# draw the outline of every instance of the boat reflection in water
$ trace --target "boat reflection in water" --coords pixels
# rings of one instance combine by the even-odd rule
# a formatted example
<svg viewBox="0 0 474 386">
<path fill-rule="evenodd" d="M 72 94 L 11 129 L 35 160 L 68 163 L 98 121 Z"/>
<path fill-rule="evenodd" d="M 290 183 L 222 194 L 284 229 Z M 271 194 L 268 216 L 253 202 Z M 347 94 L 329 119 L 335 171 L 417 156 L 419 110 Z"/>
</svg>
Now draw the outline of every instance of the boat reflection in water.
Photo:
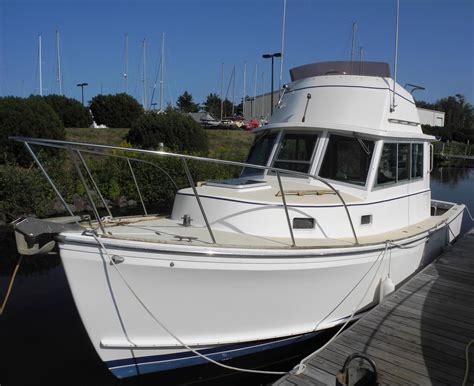
<svg viewBox="0 0 474 386">
<path fill-rule="evenodd" d="M 121 378 L 214 362 L 222 362 L 299 342 L 355 319 L 431 260 L 460 234 L 464 205 L 431 199 L 430 180 L 432 165 L 430 143 L 434 138 L 422 133 L 413 97 L 400 86 L 393 84 L 388 64 L 372 62 L 324 62 L 298 67 L 290 71 L 292 79 L 268 124 L 258 130 L 246 164 L 163 152 L 32 138 L 11 138 L 26 144 L 68 149 L 85 184 L 96 187 L 82 155 L 87 154 L 127 158 L 130 165 L 141 160 L 135 155 L 142 153 L 181 160 L 190 187 L 177 190 L 171 216 L 100 217 L 95 209 L 96 221 L 72 223 L 26 219 L 16 223 L 18 247 L 25 254 L 45 253 L 57 245 L 77 309 L 94 348 L 113 374 Z M 190 161 L 241 166 L 240 178 L 195 184 L 188 166 Z"/>
</svg>

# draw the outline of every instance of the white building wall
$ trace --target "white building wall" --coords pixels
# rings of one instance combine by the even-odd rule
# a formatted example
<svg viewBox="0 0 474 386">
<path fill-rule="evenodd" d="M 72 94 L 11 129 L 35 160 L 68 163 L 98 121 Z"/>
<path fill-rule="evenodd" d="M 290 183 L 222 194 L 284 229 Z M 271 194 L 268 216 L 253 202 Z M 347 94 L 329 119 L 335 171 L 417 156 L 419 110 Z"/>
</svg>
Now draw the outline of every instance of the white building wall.
<svg viewBox="0 0 474 386">
<path fill-rule="evenodd" d="M 433 110 L 421 108 L 417 108 L 420 120 L 421 125 L 429 125 L 433 126 L 442 127 L 444 126 L 445 114 L 444 112 Z"/>
</svg>

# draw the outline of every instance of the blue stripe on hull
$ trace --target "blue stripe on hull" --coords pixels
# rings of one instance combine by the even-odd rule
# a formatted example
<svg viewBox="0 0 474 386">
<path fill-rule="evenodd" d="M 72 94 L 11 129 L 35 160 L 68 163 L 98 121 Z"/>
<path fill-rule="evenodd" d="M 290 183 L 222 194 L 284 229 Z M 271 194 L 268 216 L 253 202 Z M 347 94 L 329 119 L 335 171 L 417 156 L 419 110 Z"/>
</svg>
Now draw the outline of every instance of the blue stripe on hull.
<svg viewBox="0 0 474 386">
<path fill-rule="evenodd" d="M 206 359 L 200 357 L 189 351 L 178 353 L 116 360 L 105 362 L 109 369 L 117 378 L 124 378 L 144 374 L 169 370 L 208 363 Z M 271 340 L 221 346 L 200 350 L 199 352 L 217 361 L 225 361 L 234 358 L 288 345 L 315 337 L 320 332 L 315 332 L 307 334 Z"/>
</svg>

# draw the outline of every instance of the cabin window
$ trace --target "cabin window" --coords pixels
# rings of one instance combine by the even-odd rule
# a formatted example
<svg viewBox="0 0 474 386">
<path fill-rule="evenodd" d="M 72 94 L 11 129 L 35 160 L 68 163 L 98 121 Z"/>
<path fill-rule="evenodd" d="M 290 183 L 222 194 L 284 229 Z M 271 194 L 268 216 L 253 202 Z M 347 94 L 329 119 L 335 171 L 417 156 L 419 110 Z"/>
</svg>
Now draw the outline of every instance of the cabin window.
<svg viewBox="0 0 474 386">
<path fill-rule="evenodd" d="M 422 177 L 423 163 L 423 144 L 393 143 L 384 143 L 377 174 L 377 185 L 384 185 L 408 180 L 411 178 L 417 178 Z"/>
<path fill-rule="evenodd" d="M 318 136 L 316 134 L 302 133 L 286 133 L 281 142 L 274 160 L 273 167 L 295 171 L 305 173 L 309 172 L 312 157 Z"/>
<path fill-rule="evenodd" d="M 397 179 L 396 171 L 397 169 L 397 144 L 393 143 L 385 143 L 383 146 L 377 176 L 377 184 L 379 185 L 392 183 L 396 183 Z"/>
<path fill-rule="evenodd" d="M 406 180 L 409 179 L 409 153 L 410 145 L 408 144 L 398 144 L 397 177 L 398 181 Z"/>
<path fill-rule="evenodd" d="M 366 184 L 367 177 L 372 157 L 374 146 L 374 141 L 359 138 L 334 135 L 330 135 L 329 142 L 323 160 L 319 174 L 321 177 L 362 186 Z"/>
<path fill-rule="evenodd" d="M 267 165 L 268 160 L 271 154 L 275 141 L 277 137 L 277 133 L 271 133 L 268 131 L 258 134 L 255 138 L 253 142 L 247 158 L 246 163 L 264 166 Z M 241 176 L 260 175 L 265 174 L 263 169 L 250 168 L 248 167 L 243 169 Z"/>
<path fill-rule="evenodd" d="M 423 176 L 423 144 L 415 143 L 411 145 L 411 178 L 419 178 Z"/>
</svg>

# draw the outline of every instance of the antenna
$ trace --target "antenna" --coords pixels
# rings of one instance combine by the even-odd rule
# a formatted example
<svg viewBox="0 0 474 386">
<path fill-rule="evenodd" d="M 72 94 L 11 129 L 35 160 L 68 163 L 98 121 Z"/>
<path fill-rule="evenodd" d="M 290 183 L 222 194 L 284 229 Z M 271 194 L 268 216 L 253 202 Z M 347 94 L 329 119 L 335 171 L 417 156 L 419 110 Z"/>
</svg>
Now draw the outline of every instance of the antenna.
<svg viewBox="0 0 474 386">
<path fill-rule="evenodd" d="M 279 83 L 278 87 L 279 91 L 279 98 L 281 95 L 281 88 L 282 78 L 283 68 L 284 48 L 285 27 L 286 15 L 286 0 L 283 0 L 283 12 L 282 27 L 281 48 L 280 53 L 281 51 L 280 66 Z"/>
<path fill-rule="evenodd" d="M 56 39 L 57 59 L 57 81 L 59 88 L 59 94 L 62 95 L 63 95 L 62 88 L 62 77 L 61 70 L 60 51 L 60 41 L 59 32 L 60 31 L 56 30 Z"/>
<path fill-rule="evenodd" d="M 398 41 L 399 19 L 399 0 L 396 0 L 397 7 L 396 8 L 396 24 L 395 43 L 394 64 L 394 78 L 393 82 L 392 101 L 392 106 L 391 104 L 390 112 L 396 111 L 395 110 L 396 105 L 395 102 L 395 94 L 396 96 L 395 90 L 397 78 L 397 71 L 398 49 Z"/>
<path fill-rule="evenodd" d="M 42 39 L 41 35 L 38 35 L 38 53 L 39 73 L 39 92 L 40 96 L 43 96 L 42 74 Z"/>
<path fill-rule="evenodd" d="M 128 95 L 128 33 L 126 33 L 125 36 L 125 60 L 123 77 L 124 79 L 125 91 Z"/>
</svg>

